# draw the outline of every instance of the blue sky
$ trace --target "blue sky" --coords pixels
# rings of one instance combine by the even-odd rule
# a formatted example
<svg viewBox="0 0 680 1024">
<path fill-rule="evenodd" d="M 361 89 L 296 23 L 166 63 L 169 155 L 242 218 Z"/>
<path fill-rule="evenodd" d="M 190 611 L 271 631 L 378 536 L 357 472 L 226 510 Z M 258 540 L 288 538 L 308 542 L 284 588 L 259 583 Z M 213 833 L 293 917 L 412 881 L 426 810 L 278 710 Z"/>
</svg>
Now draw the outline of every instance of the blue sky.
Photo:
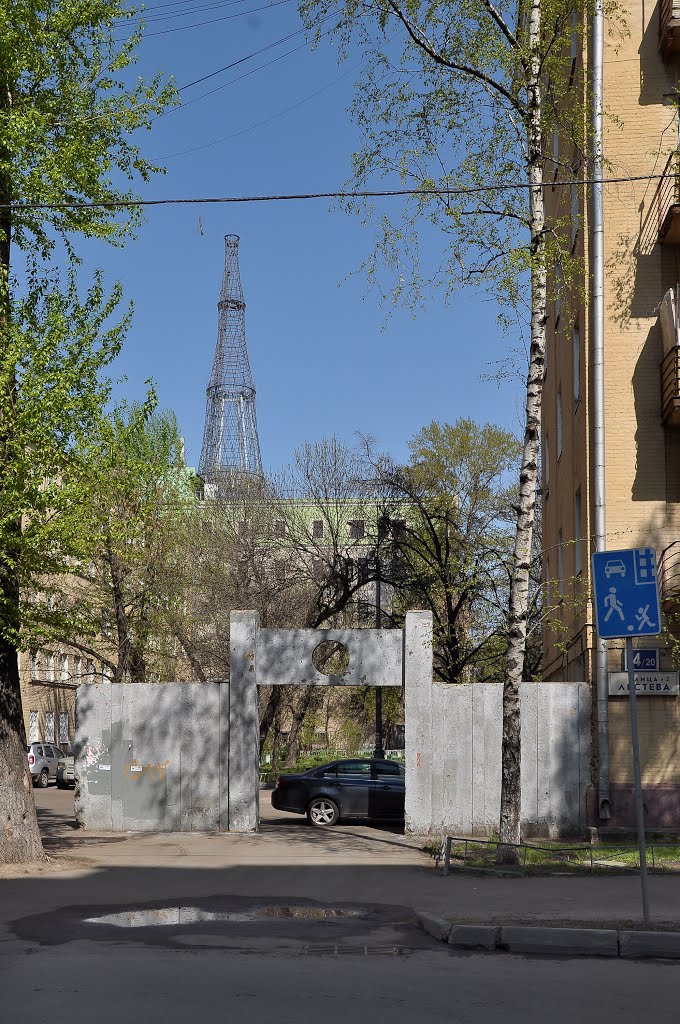
<svg viewBox="0 0 680 1024">
<path fill-rule="evenodd" d="M 335 434 L 350 442 L 356 431 L 373 436 L 379 448 L 405 458 L 407 440 L 427 422 L 469 416 L 516 428 L 521 389 L 517 380 L 499 385 L 481 380 L 503 358 L 507 342 L 496 327 L 496 308 L 485 294 L 467 290 L 446 309 L 437 296 L 417 319 L 397 310 L 390 318 L 361 275 L 351 276 L 371 250 L 371 229 L 326 199 L 314 201 L 151 209 L 137 239 L 120 251 L 93 244 L 86 248 L 88 262 L 104 269 L 108 280 L 120 279 L 135 307 L 134 323 L 114 372 L 128 379 L 116 391 L 129 399 L 143 396 L 145 378 L 156 381 L 161 406 L 175 410 L 186 441 L 187 461 L 196 466 L 200 454 L 207 385 L 216 337 L 224 233 L 239 234 L 249 351 L 256 386 L 259 433 L 264 466 L 274 471 L 289 461 L 296 445 Z M 306 47 L 158 120 L 141 141 L 146 154 L 164 161 L 168 172 L 140 190 L 144 198 L 336 191 L 346 182 L 358 139 L 347 112 L 358 71 L 346 74 L 357 60 L 338 66 L 336 48 L 326 39 L 316 51 Z M 289 1 L 255 13 L 263 0 L 251 0 L 199 10 L 206 2 L 159 7 L 151 0 L 137 71 L 146 77 L 161 69 L 181 86 L 301 28 L 295 4 Z M 185 93 L 187 100 L 222 85 L 304 42 L 303 34 Z M 186 25 L 243 12 L 242 16 L 189 30 Z M 194 14 L 171 20 L 150 20 L 194 7 Z M 227 137 L 232 138 L 192 153 L 174 155 Z"/>
</svg>

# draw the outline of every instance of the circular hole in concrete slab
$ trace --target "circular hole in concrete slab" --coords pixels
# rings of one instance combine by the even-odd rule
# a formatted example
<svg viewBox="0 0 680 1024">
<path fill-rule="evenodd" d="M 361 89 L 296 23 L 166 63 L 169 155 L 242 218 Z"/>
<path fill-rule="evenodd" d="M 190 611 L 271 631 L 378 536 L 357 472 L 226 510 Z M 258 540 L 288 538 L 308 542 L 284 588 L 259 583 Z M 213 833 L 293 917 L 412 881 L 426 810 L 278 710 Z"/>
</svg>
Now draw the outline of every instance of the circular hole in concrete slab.
<svg viewBox="0 0 680 1024">
<path fill-rule="evenodd" d="M 350 657 L 348 648 L 343 643 L 333 640 L 324 640 L 319 643 L 312 653 L 312 662 L 316 670 L 324 675 L 331 676 L 341 675 L 347 671 L 349 664 Z"/>
</svg>

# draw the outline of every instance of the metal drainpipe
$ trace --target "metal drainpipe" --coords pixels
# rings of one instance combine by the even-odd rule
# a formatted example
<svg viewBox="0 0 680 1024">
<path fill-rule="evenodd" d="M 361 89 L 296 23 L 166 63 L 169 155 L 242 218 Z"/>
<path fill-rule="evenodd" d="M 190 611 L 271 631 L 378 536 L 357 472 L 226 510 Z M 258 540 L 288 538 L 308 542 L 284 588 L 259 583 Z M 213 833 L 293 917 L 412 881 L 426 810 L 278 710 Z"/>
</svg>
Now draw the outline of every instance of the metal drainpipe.
<svg viewBox="0 0 680 1024">
<path fill-rule="evenodd" d="M 592 83 L 593 99 L 592 118 L 593 140 L 593 206 L 592 223 L 593 279 L 592 285 L 593 335 L 594 498 L 594 516 L 595 550 L 599 552 L 606 549 L 605 452 L 604 390 L 604 276 L 603 177 L 603 54 L 604 20 L 603 0 L 597 0 L 593 18 L 593 60 Z M 610 814 L 608 720 L 608 680 L 607 643 L 598 637 L 596 651 L 598 767 L 598 805 L 600 819 L 608 819 Z"/>
</svg>

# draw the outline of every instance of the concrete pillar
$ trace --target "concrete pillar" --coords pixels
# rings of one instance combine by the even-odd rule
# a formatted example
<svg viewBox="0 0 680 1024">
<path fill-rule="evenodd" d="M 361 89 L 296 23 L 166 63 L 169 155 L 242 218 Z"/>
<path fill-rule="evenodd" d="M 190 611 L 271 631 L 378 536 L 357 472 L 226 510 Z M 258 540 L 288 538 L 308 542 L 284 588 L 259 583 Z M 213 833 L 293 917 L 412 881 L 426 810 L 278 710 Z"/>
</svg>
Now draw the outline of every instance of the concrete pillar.
<svg viewBox="0 0 680 1024">
<path fill-rule="evenodd" d="M 406 831 L 412 833 L 422 833 L 430 831 L 432 817 L 432 613 L 423 611 L 407 612 L 404 633 L 405 738 L 406 770 L 406 786 L 405 813 Z"/>
<path fill-rule="evenodd" d="M 256 831 L 259 823 L 259 720 L 258 716 L 256 655 L 259 615 L 252 611 L 232 611 L 230 617 L 229 756 L 229 831 Z"/>
</svg>

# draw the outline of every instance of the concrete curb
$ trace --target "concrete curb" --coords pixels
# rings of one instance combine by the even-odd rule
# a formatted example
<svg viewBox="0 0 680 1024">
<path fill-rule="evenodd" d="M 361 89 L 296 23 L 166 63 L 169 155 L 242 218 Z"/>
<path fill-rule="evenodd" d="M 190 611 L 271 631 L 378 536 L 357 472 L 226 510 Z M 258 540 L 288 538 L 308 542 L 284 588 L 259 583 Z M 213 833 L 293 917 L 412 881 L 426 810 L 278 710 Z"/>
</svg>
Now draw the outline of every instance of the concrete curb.
<svg viewBox="0 0 680 1024">
<path fill-rule="evenodd" d="M 458 949 L 520 954 L 561 956 L 608 957 L 632 959 L 680 959 L 680 932 L 657 932 L 596 928 L 466 924 L 458 924 L 426 911 L 415 911 L 416 921 L 423 930 L 438 940 Z"/>
<path fill-rule="evenodd" d="M 501 928 L 500 947 L 516 953 L 553 954 L 569 956 L 600 956 L 619 957 L 617 930 L 607 929 L 575 928 L 535 926 L 509 926 Z"/>
<path fill-rule="evenodd" d="M 621 957 L 634 959 L 641 958 L 665 958 L 680 959 L 680 933 L 664 932 L 619 931 L 619 948 Z"/>
</svg>

